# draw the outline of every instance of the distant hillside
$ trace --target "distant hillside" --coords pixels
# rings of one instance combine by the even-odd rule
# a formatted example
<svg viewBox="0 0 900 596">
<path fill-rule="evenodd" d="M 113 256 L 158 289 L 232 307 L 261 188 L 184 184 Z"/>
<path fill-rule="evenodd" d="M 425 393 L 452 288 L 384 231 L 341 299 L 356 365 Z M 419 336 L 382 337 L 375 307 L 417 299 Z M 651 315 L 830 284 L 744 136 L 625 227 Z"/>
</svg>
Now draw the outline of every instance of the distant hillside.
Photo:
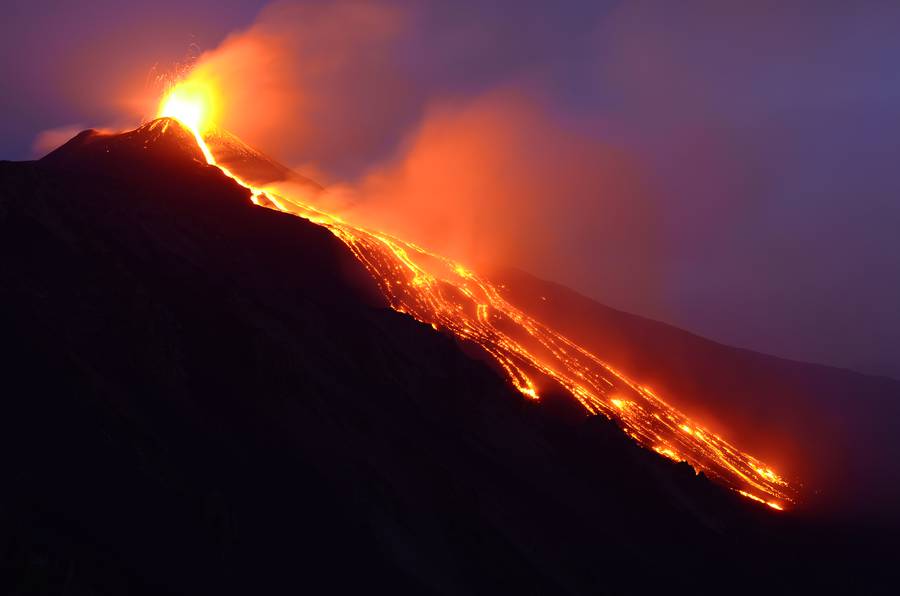
<svg viewBox="0 0 900 596">
<path fill-rule="evenodd" d="M 693 416 L 720 430 L 736 444 L 773 465 L 790 477 L 806 482 L 812 505 L 852 516 L 865 515 L 879 519 L 889 514 L 900 515 L 896 505 L 900 500 L 900 381 L 870 376 L 831 367 L 792 361 L 716 343 L 678 328 L 609 308 L 558 284 L 548 282 L 514 269 L 494 271 L 494 279 L 505 285 L 508 300 L 549 323 Z"/>
</svg>

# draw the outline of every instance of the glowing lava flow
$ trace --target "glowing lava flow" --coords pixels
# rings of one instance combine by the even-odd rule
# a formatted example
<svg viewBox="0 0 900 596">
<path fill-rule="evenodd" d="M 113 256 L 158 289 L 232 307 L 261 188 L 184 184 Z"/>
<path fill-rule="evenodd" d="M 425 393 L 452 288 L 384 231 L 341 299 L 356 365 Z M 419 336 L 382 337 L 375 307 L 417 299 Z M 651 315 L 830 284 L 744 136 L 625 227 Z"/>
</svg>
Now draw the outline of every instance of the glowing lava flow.
<svg viewBox="0 0 900 596">
<path fill-rule="evenodd" d="M 793 493 L 786 482 L 760 461 L 738 450 L 719 436 L 699 426 L 651 392 L 578 345 L 506 301 L 494 284 L 458 263 L 391 236 L 347 223 L 293 197 L 279 196 L 265 189 L 254 188 L 220 165 L 224 173 L 251 191 L 254 203 L 261 204 L 263 195 L 277 209 L 303 217 L 327 228 L 345 244 L 372 275 L 393 308 L 460 338 L 476 343 L 492 357 L 522 394 L 533 399 L 539 399 L 535 379 L 550 378 L 568 391 L 589 412 L 617 420 L 625 432 L 643 446 L 675 461 L 684 461 L 746 497 L 780 510 Z M 209 165 L 218 165 L 203 138 L 206 95 L 176 86 L 165 99 L 158 115 L 178 119 L 192 131 Z"/>
</svg>

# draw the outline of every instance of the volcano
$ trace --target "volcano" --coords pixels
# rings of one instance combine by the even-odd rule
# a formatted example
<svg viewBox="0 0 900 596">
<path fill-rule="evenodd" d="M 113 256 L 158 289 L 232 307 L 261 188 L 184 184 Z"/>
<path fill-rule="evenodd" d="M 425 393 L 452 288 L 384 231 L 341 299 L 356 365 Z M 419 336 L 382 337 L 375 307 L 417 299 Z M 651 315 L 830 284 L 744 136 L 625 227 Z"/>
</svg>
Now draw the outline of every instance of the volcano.
<svg viewBox="0 0 900 596">
<path fill-rule="evenodd" d="M 760 592 L 889 586 L 891 553 L 877 546 L 891 531 L 883 526 L 849 526 L 824 516 L 763 508 L 684 462 L 670 461 L 631 439 L 628 422 L 585 409 L 559 381 L 549 378 L 539 401 L 531 400 L 480 343 L 403 313 L 351 244 L 325 225 L 253 204 L 254 192 L 208 163 L 193 133 L 172 119 L 158 119 L 122 135 L 85 131 L 38 162 L 0 162 L 0 284 L 5 362 L 2 431 L 6 488 L 1 497 L 4 589 L 9 593 L 224 594 L 384 590 L 402 593 L 613 593 L 667 590 Z M 579 302 L 579 298 L 523 274 L 505 272 L 509 299 L 532 313 L 543 307 L 529 302 L 532 291 L 592 311 L 582 340 L 621 357 L 624 367 L 637 350 L 664 359 L 651 347 L 675 343 L 678 332 Z M 257 185 L 297 175 L 225 132 L 209 143 L 225 167 Z M 877 381 L 804 369 L 806 378 L 873 388 Z M 788 379 L 804 365 L 771 359 L 763 379 Z M 706 345 L 679 352 L 694 362 L 730 351 Z M 684 365 L 660 371 L 660 382 L 676 390 Z M 640 338 L 601 346 L 590 330 L 605 336 Z"/>
</svg>

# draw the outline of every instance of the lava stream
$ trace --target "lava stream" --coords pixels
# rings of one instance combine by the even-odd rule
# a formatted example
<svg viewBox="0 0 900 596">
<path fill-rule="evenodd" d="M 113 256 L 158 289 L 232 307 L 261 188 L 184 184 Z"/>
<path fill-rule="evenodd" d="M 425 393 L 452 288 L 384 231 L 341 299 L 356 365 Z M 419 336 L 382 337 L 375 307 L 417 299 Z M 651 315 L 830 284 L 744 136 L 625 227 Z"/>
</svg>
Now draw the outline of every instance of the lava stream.
<svg viewBox="0 0 900 596">
<path fill-rule="evenodd" d="M 577 344 L 509 303 L 494 284 L 463 265 L 393 236 L 350 224 L 294 197 L 284 196 L 248 184 L 217 162 L 205 141 L 196 106 L 180 101 L 171 93 L 161 106 L 159 116 L 176 118 L 192 132 L 208 163 L 215 166 L 251 192 L 254 203 L 264 205 L 263 196 L 278 210 L 297 215 L 325 227 L 341 240 L 370 273 L 394 309 L 482 347 L 505 372 L 511 383 L 526 397 L 539 400 L 535 379 L 546 376 L 565 388 L 589 412 L 617 420 L 626 433 L 643 446 L 676 461 L 684 461 L 746 497 L 780 510 L 793 493 L 788 483 L 759 460 L 738 450 L 719 436 L 699 426 L 654 394 Z"/>
</svg>

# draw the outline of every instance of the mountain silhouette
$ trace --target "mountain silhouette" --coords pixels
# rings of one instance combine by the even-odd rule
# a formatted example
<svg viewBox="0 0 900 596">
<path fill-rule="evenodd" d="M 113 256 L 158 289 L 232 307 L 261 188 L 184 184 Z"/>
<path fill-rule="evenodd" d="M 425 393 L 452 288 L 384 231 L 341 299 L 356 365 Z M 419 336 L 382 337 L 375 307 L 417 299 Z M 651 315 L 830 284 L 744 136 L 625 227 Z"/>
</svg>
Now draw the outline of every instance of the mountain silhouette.
<svg viewBox="0 0 900 596">
<path fill-rule="evenodd" d="M 331 232 L 300 218 L 252 205 L 248 191 L 204 161 L 190 133 L 175 121 L 162 119 L 121 135 L 85 131 L 38 162 L 0 162 L 0 283 L 4 392 L 0 421 L 4 489 L 0 496 L 0 588 L 11 594 L 258 594 L 384 591 L 399 593 L 627 593 L 669 590 L 702 593 L 890 588 L 892 553 L 880 545 L 892 535 L 887 527 L 851 526 L 819 517 L 769 511 L 633 443 L 611 421 L 582 414 L 565 395 L 546 394 L 539 404 L 524 399 L 466 345 L 389 308 L 366 271 Z"/>
</svg>

